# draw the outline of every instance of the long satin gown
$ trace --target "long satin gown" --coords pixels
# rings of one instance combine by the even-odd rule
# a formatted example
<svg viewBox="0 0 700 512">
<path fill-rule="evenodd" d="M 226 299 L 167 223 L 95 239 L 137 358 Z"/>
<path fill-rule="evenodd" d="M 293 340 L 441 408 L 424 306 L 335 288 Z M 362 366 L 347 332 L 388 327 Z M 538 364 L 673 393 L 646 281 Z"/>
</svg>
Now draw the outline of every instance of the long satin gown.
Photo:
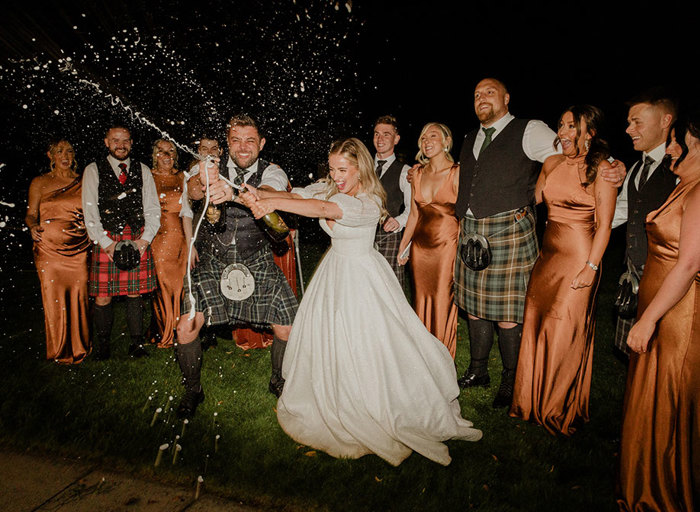
<svg viewBox="0 0 700 512">
<path fill-rule="evenodd" d="M 40 282 L 45 320 L 47 359 L 68 364 L 81 362 L 90 351 L 91 346 L 88 307 L 88 258 L 90 243 L 85 227 L 81 199 L 81 179 L 77 178 L 66 187 L 41 195 L 39 206 L 39 220 L 43 230 L 40 242 L 34 242 L 33 254 Z"/>
<path fill-rule="evenodd" d="M 184 279 L 187 262 L 187 249 L 182 222 L 180 216 L 183 177 L 180 173 L 166 175 L 153 174 L 161 209 L 160 229 L 151 243 L 156 271 L 157 285 L 153 300 L 154 321 L 150 324 L 155 327 L 151 329 L 151 342 L 157 342 L 159 348 L 172 347 L 174 340 L 174 332 L 180 313 Z"/>
<path fill-rule="evenodd" d="M 416 172 L 412 181 L 412 190 L 413 198 L 418 208 L 419 216 L 412 240 L 410 258 L 414 287 L 413 299 L 415 311 L 428 330 L 447 347 L 453 360 L 455 356 L 458 314 L 458 309 L 454 301 L 454 269 L 459 231 L 459 221 L 455 216 L 455 204 L 457 196 L 453 188 L 454 174 L 459 167 L 454 165 L 430 203 L 425 201 L 421 189 L 422 167 Z"/>
<path fill-rule="evenodd" d="M 340 193 L 328 198 L 342 209 L 343 216 L 330 226 L 325 219 L 320 220 L 321 227 L 332 238 L 332 245 L 319 264 L 301 302 L 293 324 L 283 363 L 284 388 L 277 405 L 277 417 L 284 431 L 299 443 L 322 450 L 335 457 L 357 458 L 373 452 L 393 465 L 398 465 L 414 451 L 445 466 L 452 461 L 444 441 L 448 439 L 479 440 L 483 433 L 461 416 L 455 366 L 446 348 L 426 329 L 410 306 L 390 265 L 373 246 L 380 209 L 375 198 L 363 193 L 353 197 Z M 326 185 L 316 183 L 304 189 L 292 189 L 303 197 L 326 198 Z"/>
<path fill-rule="evenodd" d="M 700 381 L 699 286 L 700 278 L 696 275 L 696 280 L 682 299 L 661 318 L 645 354 L 631 353 L 623 411 L 620 459 L 620 483 L 618 505 L 623 511 L 691 511 L 700 509 Z M 647 216 L 648 255 L 639 291 L 638 317 L 642 314 L 677 261 L 683 204 L 687 194 L 700 180 L 696 179 L 679 185 L 664 204 Z"/>
<path fill-rule="evenodd" d="M 548 218 L 541 251 L 531 274 L 526 297 L 522 338 L 510 415 L 541 424 L 549 433 L 571 435 L 576 429 L 576 423 L 589 420 L 589 404 L 595 323 L 595 302 L 601 269 L 590 287 L 574 289 L 569 285 L 586 264 L 595 234 L 595 198 L 581 184 L 579 174 L 585 156 L 574 159 L 567 159 L 550 172 L 543 190 L 543 198 L 548 208 Z"/>
</svg>

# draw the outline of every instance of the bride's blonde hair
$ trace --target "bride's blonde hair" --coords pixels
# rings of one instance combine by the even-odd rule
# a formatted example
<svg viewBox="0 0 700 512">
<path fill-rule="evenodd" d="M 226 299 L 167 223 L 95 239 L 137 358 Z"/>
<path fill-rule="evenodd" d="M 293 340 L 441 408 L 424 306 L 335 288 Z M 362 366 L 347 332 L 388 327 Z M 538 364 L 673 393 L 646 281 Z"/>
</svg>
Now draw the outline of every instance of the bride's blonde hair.
<svg viewBox="0 0 700 512">
<path fill-rule="evenodd" d="M 382 219 L 386 217 L 388 213 L 385 208 L 386 202 L 386 193 L 374 169 L 374 162 L 372 157 L 365 145 L 357 138 L 351 137 L 333 142 L 329 151 L 329 156 L 336 154 L 341 155 L 347 159 L 358 168 L 361 191 L 377 199 L 381 212 Z M 333 180 L 328 177 L 325 180 L 328 186 L 328 190 L 327 199 L 340 192 Z"/>
</svg>

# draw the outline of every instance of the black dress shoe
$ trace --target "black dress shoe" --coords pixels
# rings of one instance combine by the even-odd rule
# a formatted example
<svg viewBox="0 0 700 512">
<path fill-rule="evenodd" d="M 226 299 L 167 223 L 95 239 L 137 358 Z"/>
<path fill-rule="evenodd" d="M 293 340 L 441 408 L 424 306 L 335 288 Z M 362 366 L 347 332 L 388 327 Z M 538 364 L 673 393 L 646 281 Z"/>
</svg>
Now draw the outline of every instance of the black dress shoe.
<svg viewBox="0 0 700 512">
<path fill-rule="evenodd" d="M 493 408 L 499 408 L 510 407 L 512 403 L 513 398 L 514 386 L 514 381 L 507 379 L 503 379 L 501 382 L 495 398 L 492 404 Z"/>
<path fill-rule="evenodd" d="M 134 358 L 145 357 L 149 355 L 148 353 L 142 344 L 136 344 L 132 343 L 128 349 L 128 355 Z"/>
<path fill-rule="evenodd" d="M 185 393 L 176 411 L 176 416 L 180 419 L 191 419 L 194 415 L 199 404 L 203 402 L 205 397 L 203 389 L 197 391 L 189 389 Z"/>
<path fill-rule="evenodd" d="M 459 379 L 458 380 L 458 384 L 461 389 L 480 386 L 483 387 L 488 387 L 490 384 L 490 376 L 486 374 L 480 376 L 473 373 L 469 372 Z"/>
<path fill-rule="evenodd" d="M 278 398 L 281 396 L 283 389 L 285 381 L 284 379 L 275 380 L 271 379 L 268 386 L 269 391 L 273 394 Z"/>
</svg>

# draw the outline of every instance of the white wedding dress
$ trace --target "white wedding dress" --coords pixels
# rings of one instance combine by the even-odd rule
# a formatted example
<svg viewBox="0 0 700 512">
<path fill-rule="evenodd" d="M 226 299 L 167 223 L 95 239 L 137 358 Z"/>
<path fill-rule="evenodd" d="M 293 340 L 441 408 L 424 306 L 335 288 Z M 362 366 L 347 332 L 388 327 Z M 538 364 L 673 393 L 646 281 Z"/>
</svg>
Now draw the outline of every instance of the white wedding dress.
<svg viewBox="0 0 700 512">
<path fill-rule="evenodd" d="M 449 464 L 451 459 L 444 441 L 450 439 L 478 441 L 483 433 L 461 417 L 454 362 L 445 346 L 428 332 L 407 301 L 389 264 L 373 247 L 375 230 L 380 216 L 380 210 L 373 198 L 363 193 L 353 197 L 343 194 L 337 194 L 329 199 L 341 207 L 344 216 L 330 228 L 324 219 L 319 222 L 332 239 L 332 245 L 320 263 L 298 309 L 286 350 L 283 366 L 284 388 L 277 405 L 277 414 L 280 425 L 288 435 L 298 442 L 337 457 L 357 458 L 373 452 L 393 465 L 399 465 L 413 450 L 443 465 Z M 318 183 L 292 191 L 303 197 L 325 199 L 325 184 Z"/>
</svg>

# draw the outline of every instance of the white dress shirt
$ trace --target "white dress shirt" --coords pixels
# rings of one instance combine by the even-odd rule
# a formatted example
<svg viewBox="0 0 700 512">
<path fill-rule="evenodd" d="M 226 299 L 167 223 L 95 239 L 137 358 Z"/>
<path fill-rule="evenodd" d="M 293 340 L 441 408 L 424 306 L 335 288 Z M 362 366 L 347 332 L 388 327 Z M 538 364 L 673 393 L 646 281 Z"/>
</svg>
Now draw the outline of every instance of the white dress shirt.
<svg viewBox="0 0 700 512">
<path fill-rule="evenodd" d="M 278 191 L 286 191 L 289 181 L 285 172 L 277 164 L 270 164 L 267 168 L 263 170 L 259 186 L 268 186 Z M 244 183 L 246 183 L 253 174 L 258 171 L 258 166 L 260 161 L 258 158 L 251 166 L 244 170 Z M 235 164 L 229 155 L 227 163 L 227 167 L 229 179 L 233 181 L 237 174 Z"/>
<path fill-rule="evenodd" d="M 627 222 L 628 218 L 628 194 L 627 192 L 630 178 L 636 169 L 644 160 L 648 155 L 655 161 L 650 167 L 649 173 L 647 179 L 648 180 L 661 163 L 665 155 L 666 147 L 665 142 L 647 153 L 643 152 L 640 161 L 636 162 L 627 174 L 620 193 L 617 197 L 615 211 L 612 223 L 612 228 L 615 228 Z M 630 186 L 638 187 L 640 173 L 636 173 L 634 184 Z"/>
<path fill-rule="evenodd" d="M 109 247 L 114 241 L 107 235 L 101 222 L 98 200 L 99 174 L 96 162 L 92 162 L 85 168 L 82 181 L 82 204 L 87 232 L 90 239 L 98 243 L 103 250 Z M 143 181 L 142 192 L 142 198 L 144 222 L 144 229 L 141 239 L 145 240 L 150 244 L 160 228 L 160 205 L 154 180 L 150 170 L 145 164 L 140 164 Z M 130 157 L 123 161 L 119 161 L 110 154 L 106 158 L 117 178 L 121 173 L 121 169 L 117 166 L 121 163 L 126 163 L 128 169 L 132 169 Z"/>
<path fill-rule="evenodd" d="M 411 186 L 407 178 L 408 170 L 410 170 L 410 166 L 404 164 L 399 179 L 399 187 L 403 194 L 404 209 L 401 214 L 393 218 L 399 223 L 399 227 L 393 232 L 398 232 L 404 229 L 410 212 L 411 200 Z M 380 160 L 385 160 L 378 178 L 383 176 L 396 159 L 396 155 L 394 154 Z M 378 163 L 379 159 L 376 155 L 374 160 L 375 166 L 375 170 Z"/>
</svg>

